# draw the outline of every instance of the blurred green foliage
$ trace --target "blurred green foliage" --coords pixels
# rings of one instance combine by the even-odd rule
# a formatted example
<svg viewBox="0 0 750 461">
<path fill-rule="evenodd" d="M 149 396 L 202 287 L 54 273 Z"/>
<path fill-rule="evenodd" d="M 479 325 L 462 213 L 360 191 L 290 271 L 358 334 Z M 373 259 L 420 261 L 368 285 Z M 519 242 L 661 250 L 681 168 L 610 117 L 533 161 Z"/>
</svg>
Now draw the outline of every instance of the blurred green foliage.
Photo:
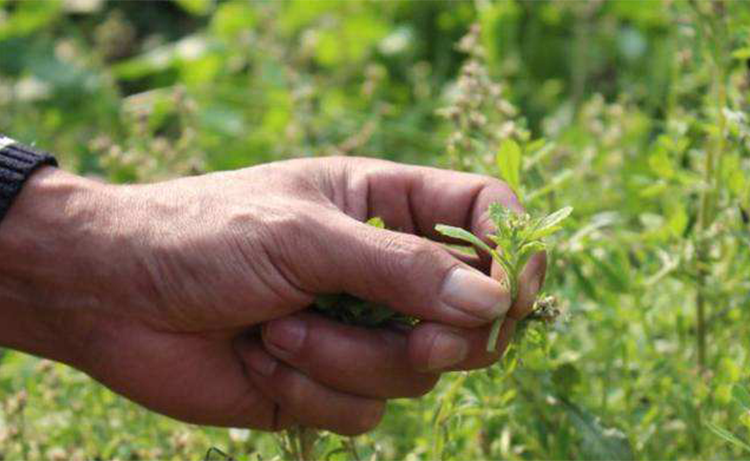
<svg viewBox="0 0 750 461">
<path fill-rule="evenodd" d="M 570 205 L 576 210 L 553 247 L 547 288 L 567 305 L 567 320 L 547 332 L 531 328 L 500 365 L 486 372 L 446 376 L 436 391 L 421 400 L 394 402 L 379 430 L 356 441 L 361 457 L 384 459 L 653 459 L 740 458 L 743 446 L 729 443 L 727 434 L 748 441 L 748 409 L 732 398 L 735 384 L 747 387 L 750 338 L 750 120 L 750 2 L 535 1 L 415 2 L 182 0 L 173 2 L 0 1 L 0 132 L 59 154 L 65 168 L 115 181 L 149 181 L 294 157 L 337 154 L 372 156 L 499 175 L 495 160 L 500 140 L 514 139 L 521 159 L 504 163 L 529 209 L 540 215 Z M 260 454 L 265 459 L 280 455 L 273 435 L 191 427 L 146 412 L 68 368 L 10 352 L 0 358 L 0 459 L 198 459 L 213 445 L 242 460 Z M 460 79 L 467 74 L 498 95 L 500 115 L 485 107 L 472 108 Z M 475 22 L 482 27 L 478 41 L 461 50 L 456 45 Z M 327 436 L 321 452 L 336 450 L 343 441 Z M 460 108 L 457 115 L 437 114 L 446 107 Z M 462 64 L 476 59 L 481 75 Z M 489 117 L 484 125 L 471 113 Z"/>
</svg>

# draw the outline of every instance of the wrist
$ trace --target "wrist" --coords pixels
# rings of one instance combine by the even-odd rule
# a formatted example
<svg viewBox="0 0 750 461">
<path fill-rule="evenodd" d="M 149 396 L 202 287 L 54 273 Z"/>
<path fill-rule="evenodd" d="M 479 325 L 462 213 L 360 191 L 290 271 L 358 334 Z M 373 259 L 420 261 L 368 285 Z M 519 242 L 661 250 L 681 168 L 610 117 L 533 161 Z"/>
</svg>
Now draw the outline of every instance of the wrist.
<svg viewBox="0 0 750 461">
<path fill-rule="evenodd" d="M 99 300 L 93 287 L 97 281 L 96 259 L 89 257 L 101 238 L 101 216 L 106 207 L 108 186 L 52 168 L 42 168 L 29 179 L 8 213 L 0 224 L 0 344 L 26 352 L 70 363 L 75 362 L 84 348 L 82 342 L 89 335 L 84 331 L 92 324 L 89 320 L 98 309 Z"/>
</svg>

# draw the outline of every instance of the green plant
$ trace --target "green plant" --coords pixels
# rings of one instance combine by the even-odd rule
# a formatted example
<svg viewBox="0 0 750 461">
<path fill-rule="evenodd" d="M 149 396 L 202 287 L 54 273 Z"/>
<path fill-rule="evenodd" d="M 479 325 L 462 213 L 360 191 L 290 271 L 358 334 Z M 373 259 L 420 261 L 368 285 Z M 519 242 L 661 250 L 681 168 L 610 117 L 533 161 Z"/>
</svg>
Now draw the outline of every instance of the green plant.
<svg viewBox="0 0 750 461">
<path fill-rule="evenodd" d="M 519 276 L 531 256 L 546 249 L 543 239 L 560 229 L 560 225 L 573 211 L 572 207 L 566 207 L 546 216 L 532 219 L 530 215 L 514 213 L 501 205 L 496 203 L 489 206 L 488 213 L 497 231 L 487 237 L 495 244 L 494 250 L 480 238 L 463 229 L 445 225 L 436 225 L 436 230 L 445 236 L 464 241 L 489 254 L 503 269 L 505 276 L 504 280 L 510 291 L 514 302 L 518 295 Z M 487 344 L 487 351 L 495 351 L 499 332 L 504 318 L 498 318 L 493 323 Z M 554 311 L 554 302 L 552 297 L 545 297 L 535 306 L 534 311 L 539 311 L 533 318 L 546 316 L 546 312 Z"/>
<path fill-rule="evenodd" d="M 543 239 L 559 230 L 563 221 L 573 212 L 572 207 L 566 207 L 544 217 L 532 218 L 528 213 L 516 214 L 496 202 L 489 206 L 487 211 L 496 229 L 495 233 L 487 237 L 495 244 L 493 249 L 479 237 L 464 229 L 440 224 L 435 229 L 444 236 L 463 241 L 490 255 L 503 269 L 505 277 L 502 281 L 508 285 L 513 301 L 517 298 L 519 277 L 530 257 L 536 253 L 545 251 L 547 247 Z M 419 320 L 395 312 L 386 306 L 364 300 L 346 293 L 318 296 L 312 308 L 328 317 L 348 324 L 369 327 L 376 327 L 391 322 L 414 324 Z M 530 319 L 549 319 L 551 313 L 556 310 L 554 297 L 544 295 L 534 304 Z M 495 349 L 503 318 L 498 318 L 493 323 L 487 346 L 488 352 Z M 367 222 L 372 226 L 383 228 L 385 223 L 379 218 L 373 218 Z"/>
<path fill-rule="evenodd" d="M 746 429 L 750 429 L 750 393 L 746 388 L 736 384 L 732 390 L 732 396 L 734 401 L 743 413 L 741 419 Z M 739 447 L 744 453 L 750 453 L 750 443 L 730 431 L 710 421 L 706 421 L 706 425 L 716 435 L 733 445 Z"/>
</svg>

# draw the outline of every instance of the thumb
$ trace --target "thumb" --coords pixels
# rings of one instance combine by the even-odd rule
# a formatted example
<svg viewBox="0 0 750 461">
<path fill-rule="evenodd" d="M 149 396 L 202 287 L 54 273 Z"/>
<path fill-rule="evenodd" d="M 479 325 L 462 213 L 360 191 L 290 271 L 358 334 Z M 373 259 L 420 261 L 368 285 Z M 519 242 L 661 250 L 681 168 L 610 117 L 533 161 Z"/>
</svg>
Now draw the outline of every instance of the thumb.
<svg viewBox="0 0 750 461">
<path fill-rule="evenodd" d="M 485 324 L 508 311 L 512 299 L 502 284 L 451 256 L 440 244 L 416 236 L 373 227 L 343 215 L 338 215 L 327 221 L 324 240 L 328 240 L 327 244 L 313 246 L 325 249 L 325 254 L 312 255 L 308 258 L 303 257 L 310 273 L 305 288 L 317 293 L 346 292 L 368 300 L 386 304 L 404 314 L 427 320 L 467 327 Z"/>
</svg>

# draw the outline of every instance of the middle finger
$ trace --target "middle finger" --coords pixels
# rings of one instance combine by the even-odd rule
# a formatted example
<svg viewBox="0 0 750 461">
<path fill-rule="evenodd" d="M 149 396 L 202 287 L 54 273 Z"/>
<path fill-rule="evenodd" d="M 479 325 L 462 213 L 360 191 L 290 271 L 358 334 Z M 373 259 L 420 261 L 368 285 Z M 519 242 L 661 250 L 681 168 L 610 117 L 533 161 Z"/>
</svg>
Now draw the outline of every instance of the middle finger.
<svg viewBox="0 0 750 461">
<path fill-rule="evenodd" d="M 385 328 L 363 328 L 343 324 L 313 313 L 299 313 L 269 322 L 263 328 L 262 336 L 264 345 L 269 353 L 313 379 L 334 389 L 365 397 L 384 398 L 417 397 L 429 392 L 439 380 L 439 374 L 416 371 L 409 360 L 407 333 Z"/>
</svg>

